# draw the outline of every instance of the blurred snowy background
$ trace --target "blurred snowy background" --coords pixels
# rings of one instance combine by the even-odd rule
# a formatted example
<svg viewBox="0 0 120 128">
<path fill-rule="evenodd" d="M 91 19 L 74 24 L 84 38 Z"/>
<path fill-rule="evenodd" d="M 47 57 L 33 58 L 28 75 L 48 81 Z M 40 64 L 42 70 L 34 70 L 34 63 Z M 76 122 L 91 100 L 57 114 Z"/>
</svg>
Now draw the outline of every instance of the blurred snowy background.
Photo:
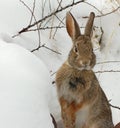
<svg viewBox="0 0 120 128">
<path fill-rule="evenodd" d="M 56 90 L 54 81 L 55 73 L 64 61 L 65 61 L 72 44 L 71 40 L 68 35 L 66 31 L 65 24 L 65 20 L 66 12 L 70 10 L 78 22 L 83 32 L 88 16 L 91 11 L 95 12 L 96 16 L 94 23 L 93 36 L 92 40 L 94 48 L 95 53 L 97 57 L 97 63 L 94 69 L 99 80 L 101 86 L 105 92 L 107 96 L 110 101 L 113 116 L 113 121 L 116 125 L 120 120 L 120 92 L 119 94 L 120 86 L 120 0 L 98 0 L 100 1 L 88 0 L 83 1 L 77 0 L 22 0 L 0 0 L 0 60 L 0 128 L 48 128 L 54 128 L 49 113 L 52 113 L 55 119 L 58 124 L 58 128 L 62 128 L 61 124 L 60 107 L 57 98 Z M 40 21 L 39 24 L 36 25 L 36 21 Z M 116 106 L 117 108 L 113 107 Z"/>
</svg>

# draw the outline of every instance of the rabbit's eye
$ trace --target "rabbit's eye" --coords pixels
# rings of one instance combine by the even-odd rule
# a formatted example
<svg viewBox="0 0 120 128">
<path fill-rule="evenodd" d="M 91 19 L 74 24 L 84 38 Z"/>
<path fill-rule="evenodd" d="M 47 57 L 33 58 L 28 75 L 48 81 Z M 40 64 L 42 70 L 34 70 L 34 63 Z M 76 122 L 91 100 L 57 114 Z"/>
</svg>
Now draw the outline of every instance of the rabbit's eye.
<svg viewBox="0 0 120 128">
<path fill-rule="evenodd" d="M 74 52 L 76 52 L 77 54 L 78 50 L 76 46 L 74 48 Z"/>
</svg>

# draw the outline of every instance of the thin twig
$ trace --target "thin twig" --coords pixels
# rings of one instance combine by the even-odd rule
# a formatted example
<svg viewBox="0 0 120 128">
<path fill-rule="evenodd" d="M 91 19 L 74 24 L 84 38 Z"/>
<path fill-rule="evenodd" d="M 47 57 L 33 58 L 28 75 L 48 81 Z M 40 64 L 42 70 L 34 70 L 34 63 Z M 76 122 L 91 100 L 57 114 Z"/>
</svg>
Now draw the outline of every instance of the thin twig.
<svg viewBox="0 0 120 128">
<path fill-rule="evenodd" d="M 60 55 L 63 55 L 61 53 L 49 48 L 50 47 L 48 47 L 44 45 L 43 48 L 45 48 L 51 51 Z"/>
<path fill-rule="evenodd" d="M 20 35 L 20 33 L 18 33 L 14 35 L 11 37 L 14 38 Z"/>
<path fill-rule="evenodd" d="M 120 70 L 105 70 L 101 71 L 95 71 L 95 73 L 111 73 L 109 72 L 114 73 L 120 73 Z"/>
<path fill-rule="evenodd" d="M 30 8 L 24 1 L 20 0 L 19 1 L 30 11 L 31 15 L 30 21 L 29 24 L 30 26 L 31 24 L 33 17 L 35 21 L 37 21 L 34 14 L 35 4 L 36 0 L 34 0 L 33 5 L 33 10 L 30 9 Z M 19 35 L 21 34 L 19 33 L 17 34 L 12 36 L 12 38 L 14 38 Z"/>
<path fill-rule="evenodd" d="M 33 52 L 34 52 L 40 49 L 41 47 L 42 46 L 38 46 L 38 47 L 30 51 Z"/>
<path fill-rule="evenodd" d="M 54 16 L 53 14 L 52 19 L 51 26 L 53 26 L 54 22 Z M 52 35 L 52 31 L 53 29 L 50 30 L 49 39 L 51 39 Z"/>
<path fill-rule="evenodd" d="M 57 10 L 61 7 L 62 8 L 61 4 L 62 2 L 62 0 L 60 0 L 60 3 L 59 0 L 57 0 L 58 4 Z"/>
<path fill-rule="evenodd" d="M 67 28 L 64 26 L 48 26 L 44 25 L 43 27 L 39 27 L 39 29 L 40 30 L 52 29 L 56 29 L 56 28 L 60 29 L 64 28 L 63 29 Z M 38 29 L 34 28 L 35 29 L 30 29 L 27 31 L 25 32 L 37 31 Z M 81 29 L 86 27 L 80 27 Z M 93 26 L 96 27 L 98 26 Z M 51 19 L 50 18 L 50 20 L 51 20 Z M 47 24 L 47 23 L 46 22 L 46 24 Z M 14 34 L 14 36 L 15 36 L 15 35 Z M 17 35 L 16 34 L 16 36 L 17 36 Z"/>
<path fill-rule="evenodd" d="M 46 22 L 43 27 L 44 27 L 52 20 L 52 16 L 47 20 L 46 21 Z M 28 29 L 28 31 L 29 31 L 29 30 Z"/>
<path fill-rule="evenodd" d="M 51 16 L 56 14 L 64 10 L 66 10 L 66 9 L 76 5 L 85 1 L 83 0 L 79 1 L 76 1 L 78 2 L 72 3 L 70 4 L 55 11 L 46 16 L 39 20 L 34 22 L 33 24 L 29 25 L 18 32 L 20 34 L 27 31 L 29 29 L 37 24 L 38 24 L 43 21 L 46 20 L 46 19 L 51 17 Z"/>
<path fill-rule="evenodd" d="M 120 6 L 118 7 L 112 11 L 109 12 L 104 14 L 94 16 L 97 17 L 95 18 L 106 16 L 115 12 L 119 10 L 120 8 Z M 83 18 L 90 18 L 87 16 L 83 16 Z"/>
<path fill-rule="evenodd" d="M 33 12 L 30 8 L 24 1 L 20 0 L 19 0 L 30 12 L 32 15 L 33 16 L 30 16 L 35 18 L 33 19 L 37 21 Z M 35 7 L 34 3 L 35 5 L 35 0 L 34 0 L 33 5 L 34 7 L 32 8 L 36 8 Z M 31 22 L 31 19 L 30 20 Z M 29 25 L 30 25 L 30 24 L 29 23 Z"/>
<path fill-rule="evenodd" d="M 34 13 L 24 1 L 20 0 L 20 1 L 30 12 L 32 16 L 30 17 L 33 17 L 36 23 L 37 21 L 37 20 L 34 14 Z M 41 43 L 40 38 L 40 34 L 39 25 L 37 23 L 36 25 L 38 33 L 39 46 Z M 35 6 L 36 0 L 34 0 L 33 5 L 33 10 L 35 10 Z M 29 25 L 31 25 L 30 23 Z M 30 22 L 31 22 L 31 21 L 30 20 Z M 20 34 L 20 33 L 19 32 L 19 34 Z M 14 35 L 14 37 L 15 37 L 15 36 Z"/>
<path fill-rule="evenodd" d="M 52 76 L 56 74 L 57 72 L 58 71 L 54 72 L 50 75 Z"/>
<path fill-rule="evenodd" d="M 33 8 L 31 17 L 29 25 L 30 24 L 32 23 L 32 18 L 33 20 L 35 8 L 36 0 L 34 0 L 33 4 Z"/>
<path fill-rule="evenodd" d="M 48 29 L 46 30 L 51 29 L 53 29 L 60 28 L 58 29 L 65 28 L 64 26 L 52 26 L 54 27 L 50 26 L 45 26 L 47 27 L 42 27 L 38 29 L 40 30 L 44 30 Z M 29 29 L 28 32 L 31 31 L 37 31 L 37 29 Z"/>
<path fill-rule="evenodd" d="M 66 24 L 62 21 L 64 20 L 61 20 L 55 13 L 56 18 L 64 25 Z"/>
<path fill-rule="evenodd" d="M 105 62 L 100 62 L 96 63 L 97 65 L 100 64 L 113 63 L 120 63 L 120 61 L 103 61 Z"/>
<path fill-rule="evenodd" d="M 115 70 L 117 71 L 111 70 L 105 70 L 103 71 L 95 71 L 95 73 L 105 73 L 114 72 L 118 72 L 119 74 L 120 70 Z M 57 73 L 55 72 L 50 75 L 52 76 L 56 74 Z"/>
<path fill-rule="evenodd" d="M 24 1 L 20 0 L 19 0 L 30 12 L 32 15 L 31 16 L 29 25 L 31 25 L 32 20 L 33 16 L 36 21 L 37 21 L 32 10 L 30 8 Z M 12 36 L 12 38 L 14 38 L 19 35 L 21 34 L 19 33 L 17 34 Z M 35 1 L 34 2 L 35 4 Z M 33 6 L 33 8 L 34 8 L 34 7 Z"/>
<path fill-rule="evenodd" d="M 14 37 L 15 37 L 24 32 L 28 31 L 28 29 L 29 29 L 37 24 L 41 23 L 42 22 L 48 18 L 52 17 L 51 16 L 56 14 L 64 10 L 66 10 L 66 9 L 76 5 L 83 2 L 84 3 L 85 3 L 91 6 L 97 10 L 101 15 L 97 15 L 96 17 L 100 17 L 108 15 L 117 11 L 120 7 L 119 7 L 112 11 L 108 13 L 104 14 L 97 8 L 93 5 L 83 0 L 75 2 L 74 1 L 74 0 L 73 1 L 71 4 L 70 4 L 55 11 L 54 11 L 46 16 L 37 21 L 33 22 L 35 23 L 29 25 L 18 32 L 19 33 L 13 36 Z M 82 17 L 84 18 L 88 18 L 88 16 L 84 16 L 86 17 Z M 45 5 L 45 2 L 44 3 Z"/>
<path fill-rule="evenodd" d="M 116 106 L 113 105 L 109 103 L 110 106 L 116 109 L 120 110 L 120 107 Z"/>
<path fill-rule="evenodd" d="M 49 5 L 50 13 L 52 10 L 51 4 L 50 0 L 49 1 Z"/>
<path fill-rule="evenodd" d="M 44 13 L 46 2 L 48 0 L 43 0 L 42 3 L 42 19 L 44 17 Z"/>
<path fill-rule="evenodd" d="M 57 32 L 58 28 L 57 27 L 53 35 L 53 40 Z M 65 16 L 60 22 L 58 26 L 61 26 L 62 23 L 65 18 Z"/>
<path fill-rule="evenodd" d="M 85 1 L 84 2 L 84 3 L 89 5 L 95 9 L 102 15 L 103 15 L 103 14 L 98 8 L 91 4 Z"/>
<path fill-rule="evenodd" d="M 43 48 L 47 48 L 45 49 L 49 50 L 53 52 L 61 55 L 61 53 L 54 50 L 48 47 L 44 44 L 40 46 L 39 46 L 36 48 L 30 51 L 33 52 L 34 52 L 38 50 L 43 47 Z"/>
<path fill-rule="evenodd" d="M 39 30 L 54 29 L 57 29 L 55 28 L 61 29 L 65 29 L 67 27 L 63 26 L 52 26 L 54 27 L 50 26 L 45 26 L 47 27 L 40 27 Z M 34 28 L 36 29 L 30 29 L 27 31 L 25 32 L 37 31 L 39 29 Z M 82 28 L 86 28 L 84 27 L 79 27 Z M 15 36 L 15 35 L 14 34 L 14 36 Z M 16 34 L 16 36 L 17 36 L 17 35 Z"/>
</svg>

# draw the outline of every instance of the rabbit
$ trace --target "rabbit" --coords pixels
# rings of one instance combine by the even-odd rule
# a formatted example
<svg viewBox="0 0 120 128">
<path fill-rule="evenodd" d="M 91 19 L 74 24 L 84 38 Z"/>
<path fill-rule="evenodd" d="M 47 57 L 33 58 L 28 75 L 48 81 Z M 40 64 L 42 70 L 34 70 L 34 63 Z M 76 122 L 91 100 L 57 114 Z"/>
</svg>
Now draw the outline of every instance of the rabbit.
<svg viewBox="0 0 120 128">
<path fill-rule="evenodd" d="M 81 34 L 79 26 L 77 22 L 73 16 L 70 12 L 67 12 L 66 17 L 66 27 L 68 34 L 71 38 L 73 43 L 72 49 L 70 51 L 67 59 L 56 73 L 56 78 L 55 78 L 58 97 L 59 102 L 61 107 L 61 115 L 63 120 L 64 128 L 112 128 L 114 127 L 112 119 L 112 115 L 108 100 L 104 92 L 100 86 L 95 74 L 92 70 L 96 63 L 96 57 L 93 51 L 92 43 L 91 42 L 92 28 L 95 16 L 94 12 L 91 12 L 87 23 L 85 28 L 85 32 L 84 35 Z"/>
</svg>

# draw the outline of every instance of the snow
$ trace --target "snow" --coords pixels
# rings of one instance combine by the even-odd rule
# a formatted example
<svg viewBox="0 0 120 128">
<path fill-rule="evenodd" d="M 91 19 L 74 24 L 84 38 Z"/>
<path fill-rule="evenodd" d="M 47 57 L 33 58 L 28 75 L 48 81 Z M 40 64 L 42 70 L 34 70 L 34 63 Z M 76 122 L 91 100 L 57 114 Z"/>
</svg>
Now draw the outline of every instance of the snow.
<svg viewBox="0 0 120 128">
<path fill-rule="evenodd" d="M 51 80 L 50 79 L 49 71 L 40 59 L 39 59 L 34 55 L 28 51 L 17 45 L 13 44 L 8 44 L 2 41 L 0 41 L 0 114 L 0 127 L 3 128 L 38 128 L 42 127 L 47 128 L 53 128 L 53 126 L 50 115 L 48 105 L 48 92 L 50 92 L 50 86 L 49 84 Z M 47 124 L 46 122 L 47 119 Z"/>
<path fill-rule="evenodd" d="M 55 85 L 51 83 L 51 78 L 53 82 L 55 78 L 55 73 L 64 61 L 65 61 L 72 44 L 71 40 L 68 35 L 65 28 L 58 29 L 54 37 L 55 29 L 51 30 L 41 30 L 41 42 L 50 48 L 63 54 L 61 55 L 57 54 L 47 49 L 42 48 L 37 51 L 30 53 L 29 51 L 38 46 L 38 37 L 37 32 L 32 32 L 24 33 L 20 35 L 15 38 L 10 38 L 20 30 L 28 25 L 31 15 L 31 14 L 22 3 L 18 0 L 1 0 L 0 3 L 0 63 L 0 113 L 0 126 L 3 128 L 7 128 L 7 126 L 14 128 L 18 127 L 23 128 L 38 128 L 36 127 L 45 128 L 53 128 L 53 127 L 49 112 L 53 114 L 58 124 L 58 128 L 62 128 L 61 123 L 60 108 L 57 97 Z M 93 45 L 95 49 L 100 47 L 100 50 L 95 51 L 97 58 L 97 63 L 111 60 L 118 61 L 120 60 L 120 36 L 119 38 L 120 32 L 120 21 L 119 19 L 120 13 L 119 11 L 103 17 L 95 18 L 94 26 L 102 27 L 104 32 L 101 47 L 99 46 L 98 41 L 101 38 L 93 39 Z M 105 92 L 111 104 L 120 107 L 120 92 L 119 94 L 120 86 L 120 73 L 113 73 L 109 72 L 107 73 L 96 73 L 101 86 Z M 81 27 L 85 26 L 87 19 L 81 18 L 84 16 L 89 16 L 90 11 L 94 11 L 97 16 L 101 14 L 94 8 L 84 3 L 76 5 L 71 11 Z M 110 2 L 109 0 L 103 0 L 99 1 L 87 0 L 87 1 L 95 6 L 99 9 L 106 13 L 117 7 L 118 5 Z M 102 64 L 96 64 L 94 71 L 107 70 L 120 70 L 120 63 L 106 63 Z M 42 16 L 42 3 L 45 0 L 36 0 L 35 16 L 38 21 Z M 120 120 L 120 110 L 110 107 L 112 108 L 113 120 L 114 124 L 117 124 Z M 60 21 L 54 16 L 53 20 L 48 23 L 47 26 L 58 25 Z M 50 11 L 49 6 L 49 1 L 47 1 L 44 10 L 44 15 L 48 15 Z M 51 10 L 54 11 L 57 6 L 58 2 L 50 0 L 51 4 Z M 58 14 L 59 18 L 63 19 L 66 15 L 66 11 L 70 11 L 70 8 Z M 33 1 L 23 0 L 31 8 Z M 70 0 L 62 2 L 62 7 L 68 4 L 72 1 Z M 100 36 L 101 32 L 98 28 L 95 32 Z M 83 27 L 82 32 L 85 31 Z M 61 26 L 65 26 L 62 23 Z M 65 23 L 65 20 L 62 21 Z M 25 49 L 21 48 L 24 47 Z"/>
</svg>

